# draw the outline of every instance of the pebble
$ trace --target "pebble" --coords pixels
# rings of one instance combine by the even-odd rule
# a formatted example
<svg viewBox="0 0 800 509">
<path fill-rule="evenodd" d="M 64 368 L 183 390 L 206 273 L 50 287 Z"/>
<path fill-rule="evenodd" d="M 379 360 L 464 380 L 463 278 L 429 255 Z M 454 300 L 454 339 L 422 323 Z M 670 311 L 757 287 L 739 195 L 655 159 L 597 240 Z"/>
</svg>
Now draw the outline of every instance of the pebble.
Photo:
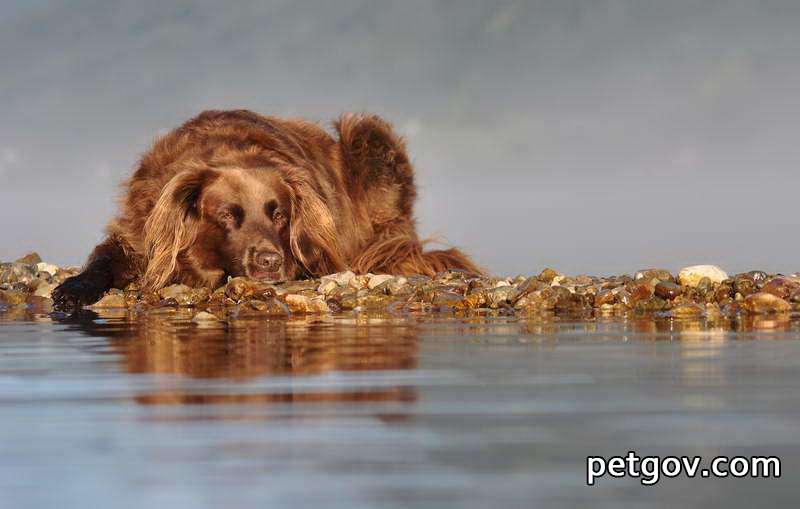
<svg viewBox="0 0 800 509">
<path fill-rule="evenodd" d="M 720 283 L 728 278 L 727 273 L 717 266 L 713 265 L 697 265 L 683 268 L 679 271 L 678 278 L 679 283 L 684 286 L 695 287 L 699 286 L 705 277 L 712 283 Z"/>
<path fill-rule="evenodd" d="M 18 263 L 31 265 L 35 265 L 43 261 L 40 256 L 37 252 L 31 252 L 16 260 L 15 259 L 15 263 Z"/>
<path fill-rule="evenodd" d="M 371 290 L 375 288 L 388 281 L 392 280 L 395 276 L 383 274 L 381 275 L 374 275 L 368 280 L 367 287 Z"/>
<path fill-rule="evenodd" d="M 36 264 L 37 271 L 40 273 L 48 273 L 51 277 L 57 274 L 59 270 L 59 267 L 55 265 L 43 262 L 40 262 Z"/>
<path fill-rule="evenodd" d="M 98 302 L 95 303 L 90 306 L 92 308 L 102 309 L 113 308 L 123 308 L 127 307 L 127 302 L 125 296 L 121 293 L 110 293 L 101 298 Z"/>
<path fill-rule="evenodd" d="M 303 295 L 293 294 L 285 295 L 285 302 L 291 312 L 300 314 L 309 313 L 329 313 L 329 308 L 326 302 L 320 298 L 310 298 Z"/>
<path fill-rule="evenodd" d="M 634 278 L 635 280 L 646 279 L 656 279 L 660 281 L 669 281 L 671 282 L 675 280 L 670 271 L 665 269 L 644 269 L 636 272 Z"/>
<path fill-rule="evenodd" d="M 59 285 L 56 283 L 44 283 L 39 285 L 38 285 L 36 289 L 33 294 L 34 295 L 39 297 L 50 298 L 52 294 L 52 291 Z"/>
<path fill-rule="evenodd" d="M 663 280 L 656 284 L 655 289 L 655 294 L 659 297 L 666 300 L 672 300 L 684 293 L 683 287 L 679 285 L 670 281 Z"/>
<path fill-rule="evenodd" d="M 433 276 L 396 276 L 385 274 L 357 274 L 347 271 L 315 279 L 268 284 L 243 277 L 230 278 L 225 285 L 213 291 L 179 284 L 166 287 L 155 293 L 147 293 L 134 283 L 123 290 L 110 290 L 93 308 L 111 308 L 177 306 L 202 306 L 196 322 L 213 321 L 204 312 L 220 318 L 227 315 L 287 317 L 291 314 L 372 313 L 413 311 L 433 313 L 454 311 L 485 314 L 594 313 L 605 315 L 632 311 L 638 313 L 665 312 L 666 316 L 689 317 L 713 314 L 731 317 L 741 313 L 768 313 L 800 310 L 800 277 L 772 275 L 759 271 L 746 272 L 730 278 L 717 266 L 696 266 L 683 268 L 676 279 L 667 269 L 652 268 L 637 271 L 634 277 L 623 275 L 600 278 L 586 275 L 568 276 L 548 267 L 536 276 L 483 277 L 463 271 L 449 270 Z M 66 278 L 77 273 L 78 268 L 63 268 L 39 261 L 35 263 L 0 263 L 0 304 L 6 309 L 21 305 L 51 304 L 50 296 L 55 287 Z"/>
<path fill-rule="evenodd" d="M 770 293 L 760 292 L 747 296 L 741 304 L 741 308 L 749 313 L 758 314 L 764 314 L 784 312 L 791 310 L 791 304 L 784 300 Z"/>
</svg>

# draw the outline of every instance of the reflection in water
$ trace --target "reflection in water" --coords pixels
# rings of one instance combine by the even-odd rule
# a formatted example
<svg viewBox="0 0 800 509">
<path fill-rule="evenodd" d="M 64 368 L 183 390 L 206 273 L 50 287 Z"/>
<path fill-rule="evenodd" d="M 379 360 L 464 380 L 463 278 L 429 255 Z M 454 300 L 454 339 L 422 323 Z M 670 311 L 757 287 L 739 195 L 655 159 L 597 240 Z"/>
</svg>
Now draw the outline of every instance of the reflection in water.
<svg viewBox="0 0 800 509">
<path fill-rule="evenodd" d="M 326 319 L 300 317 L 288 320 L 238 319 L 213 326 L 204 326 L 192 323 L 190 311 L 167 309 L 136 316 L 126 311 L 102 313 L 98 318 L 71 322 L 72 327 L 89 336 L 107 338 L 113 353 L 119 354 L 124 370 L 131 373 L 187 376 L 196 379 L 225 379 L 239 382 L 266 376 L 281 377 L 355 371 L 372 372 L 412 369 L 416 367 L 417 335 L 415 324 L 391 319 L 358 320 L 354 318 Z M 295 390 L 290 380 L 275 392 L 237 394 L 234 384 L 230 393 L 204 394 L 191 385 L 191 391 L 183 391 L 175 378 L 159 377 L 164 383 L 156 392 L 140 395 L 135 399 L 142 404 L 168 404 L 369 401 L 414 401 L 414 390 L 403 387 L 366 388 L 362 390 Z"/>
</svg>

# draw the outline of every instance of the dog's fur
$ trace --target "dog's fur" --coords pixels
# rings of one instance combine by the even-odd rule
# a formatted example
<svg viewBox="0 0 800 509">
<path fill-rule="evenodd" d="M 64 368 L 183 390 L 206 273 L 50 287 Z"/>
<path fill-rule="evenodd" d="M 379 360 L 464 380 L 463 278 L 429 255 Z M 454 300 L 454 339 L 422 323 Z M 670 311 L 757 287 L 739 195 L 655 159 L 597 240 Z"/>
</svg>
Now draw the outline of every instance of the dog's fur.
<svg viewBox="0 0 800 509">
<path fill-rule="evenodd" d="M 63 308 L 92 303 L 111 287 L 121 288 L 139 279 L 145 288 L 154 290 L 175 282 L 213 287 L 223 284 L 228 276 L 245 275 L 266 281 L 325 275 L 350 268 L 358 273 L 422 274 L 431 275 L 451 267 L 481 273 L 468 257 L 456 249 L 423 251 L 423 243 L 417 237 L 412 209 L 416 194 L 412 168 L 403 142 L 393 131 L 390 125 L 376 116 L 345 114 L 335 124 L 338 141 L 317 125 L 304 121 L 266 117 L 245 110 L 205 112 L 163 137 L 145 154 L 126 188 L 120 214 L 108 225 L 108 238 L 94 249 L 82 273 L 67 280 L 53 292 L 57 305 Z"/>
</svg>

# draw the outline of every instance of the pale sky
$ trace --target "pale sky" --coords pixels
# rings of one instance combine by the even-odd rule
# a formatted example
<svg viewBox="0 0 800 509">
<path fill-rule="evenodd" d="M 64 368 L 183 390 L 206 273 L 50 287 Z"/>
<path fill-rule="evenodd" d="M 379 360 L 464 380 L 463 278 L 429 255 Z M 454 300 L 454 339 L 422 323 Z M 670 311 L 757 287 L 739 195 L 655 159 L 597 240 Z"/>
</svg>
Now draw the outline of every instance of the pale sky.
<svg viewBox="0 0 800 509">
<path fill-rule="evenodd" d="M 797 124 L 800 117 L 800 1 L 540 1 L 454 2 L 361 0 L 301 2 L 136 1 L 84 0 L 65 2 L 0 0 L 0 226 L 0 259 L 13 259 L 34 248 L 52 262 L 79 264 L 101 238 L 103 225 L 113 214 L 118 186 L 154 137 L 208 108 L 247 108 L 264 114 L 302 116 L 327 124 L 343 111 L 373 111 L 386 117 L 407 137 L 421 192 L 417 210 L 420 231 L 460 246 L 497 274 L 533 273 L 548 265 L 568 273 L 620 273 L 654 265 L 674 269 L 687 264 L 714 262 L 731 272 L 753 269 L 787 272 L 800 271 L 800 215 L 798 209 L 800 147 Z"/>
</svg>

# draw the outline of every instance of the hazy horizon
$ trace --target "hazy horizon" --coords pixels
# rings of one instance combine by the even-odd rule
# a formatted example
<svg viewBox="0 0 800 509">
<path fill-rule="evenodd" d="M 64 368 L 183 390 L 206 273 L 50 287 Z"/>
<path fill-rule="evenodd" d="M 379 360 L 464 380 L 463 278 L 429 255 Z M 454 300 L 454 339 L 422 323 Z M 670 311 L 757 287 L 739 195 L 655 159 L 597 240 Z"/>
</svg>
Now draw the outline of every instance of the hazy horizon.
<svg viewBox="0 0 800 509">
<path fill-rule="evenodd" d="M 534 273 L 548 265 L 568 273 L 621 273 L 652 266 L 674 269 L 694 263 L 717 263 L 730 272 L 757 269 L 788 273 L 800 270 L 797 211 L 794 203 L 800 184 L 796 120 L 800 115 L 800 30 L 800 3 L 789 1 L 693 1 L 383 2 L 233 2 L 220 8 L 216 2 L 78 0 L 71 2 L 0 0 L 0 105 L 0 210 L 5 238 L 0 244 L 0 260 L 11 260 L 33 249 L 55 263 L 81 264 L 102 235 L 102 227 L 113 216 L 120 185 L 153 138 L 205 109 L 246 108 L 268 115 L 306 117 L 326 125 L 343 111 L 371 111 L 386 117 L 407 139 L 420 190 L 417 212 L 420 233 L 459 246 L 496 274 Z"/>
</svg>

